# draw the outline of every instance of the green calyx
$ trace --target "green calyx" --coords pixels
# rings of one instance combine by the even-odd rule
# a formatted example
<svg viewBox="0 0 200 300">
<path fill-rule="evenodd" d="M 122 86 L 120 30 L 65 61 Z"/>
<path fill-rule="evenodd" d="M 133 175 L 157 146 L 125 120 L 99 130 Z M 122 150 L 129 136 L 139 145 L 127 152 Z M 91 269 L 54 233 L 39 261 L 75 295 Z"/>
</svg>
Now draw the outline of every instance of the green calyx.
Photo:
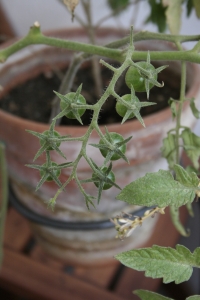
<svg viewBox="0 0 200 300">
<path fill-rule="evenodd" d="M 61 101 L 60 104 L 61 112 L 53 119 L 57 119 L 60 118 L 64 116 L 70 119 L 76 119 L 82 124 L 81 116 L 85 113 L 86 108 L 84 107 L 86 104 L 86 99 L 80 94 L 81 92 L 82 86 L 81 84 L 76 92 L 71 92 L 65 95 L 62 95 L 57 92 L 54 91 L 55 93 Z"/>
</svg>

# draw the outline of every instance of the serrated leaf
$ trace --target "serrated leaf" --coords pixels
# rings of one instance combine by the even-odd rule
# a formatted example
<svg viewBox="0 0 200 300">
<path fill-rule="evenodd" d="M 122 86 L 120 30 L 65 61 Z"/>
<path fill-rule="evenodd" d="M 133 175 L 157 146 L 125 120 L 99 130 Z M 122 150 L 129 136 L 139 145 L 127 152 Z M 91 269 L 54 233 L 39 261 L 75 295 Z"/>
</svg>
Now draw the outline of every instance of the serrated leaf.
<svg viewBox="0 0 200 300">
<path fill-rule="evenodd" d="M 193 97 L 190 101 L 190 107 L 195 118 L 200 119 L 200 112 L 196 107 L 195 103 L 195 99 Z"/>
<path fill-rule="evenodd" d="M 175 0 L 177 1 L 171 0 L 167 0 L 168 4 L 166 12 L 166 17 L 168 26 L 171 33 L 172 34 L 179 34 L 180 29 L 181 25 L 182 4 L 182 0 Z"/>
<path fill-rule="evenodd" d="M 199 183 L 199 179 L 196 173 L 195 172 L 191 172 L 186 170 L 182 167 L 181 166 L 176 164 L 175 166 L 174 164 L 174 170 L 176 174 L 176 180 L 178 181 L 185 186 L 190 187 L 197 187 Z"/>
<path fill-rule="evenodd" d="M 193 0 L 193 4 L 195 9 L 196 15 L 199 19 L 200 17 L 200 1 L 198 0 Z"/>
<path fill-rule="evenodd" d="M 146 248 L 136 249 L 118 254 L 116 257 L 120 262 L 126 266 L 134 269 L 140 271 L 145 271 L 145 275 L 148 277 L 157 278 L 163 278 L 163 283 L 168 283 L 173 281 L 177 284 L 186 281 L 191 277 L 193 270 L 193 266 L 200 267 L 200 260 L 198 264 L 197 263 L 196 255 L 195 251 L 193 254 L 185 247 L 181 245 L 177 245 L 175 249 L 168 247 L 162 247 L 154 245 L 150 248 Z M 200 249 L 199 247 L 195 250 Z"/>
<path fill-rule="evenodd" d="M 176 161 L 176 152 L 175 139 L 175 135 L 170 133 L 168 133 L 167 137 L 163 139 L 163 145 L 161 149 L 162 155 L 167 159 L 170 169 L 173 169 L 175 161 Z"/>
<path fill-rule="evenodd" d="M 191 296 L 185 299 L 188 300 L 200 300 L 200 296 L 198 295 L 195 295 Z"/>
<path fill-rule="evenodd" d="M 139 297 L 140 297 L 141 300 L 174 300 L 174 299 L 162 296 L 162 295 L 146 290 L 142 290 L 142 289 L 140 290 L 135 290 L 134 293 L 135 294 Z"/>
<path fill-rule="evenodd" d="M 186 153 L 191 160 L 195 168 L 198 169 L 199 167 L 199 162 L 198 162 L 200 154 L 200 137 L 199 137 L 193 133 L 191 131 L 188 127 L 187 129 L 183 130 L 181 136 L 183 140 L 184 148 L 186 152 Z"/>
<path fill-rule="evenodd" d="M 175 181 L 173 177 L 169 171 L 161 170 L 155 173 L 148 173 L 143 177 L 140 178 L 129 184 L 117 195 L 116 199 L 124 201 L 130 204 L 138 205 L 143 206 L 156 206 L 163 207 L 171 205 L 174 205 L 175 207 L 179 207 L 189 202 L 190 203 L 194 200 L 195 196 L 195 192 L 194 188 L 190 187 L 186 187 L 177 181 Z"/>
</svg>

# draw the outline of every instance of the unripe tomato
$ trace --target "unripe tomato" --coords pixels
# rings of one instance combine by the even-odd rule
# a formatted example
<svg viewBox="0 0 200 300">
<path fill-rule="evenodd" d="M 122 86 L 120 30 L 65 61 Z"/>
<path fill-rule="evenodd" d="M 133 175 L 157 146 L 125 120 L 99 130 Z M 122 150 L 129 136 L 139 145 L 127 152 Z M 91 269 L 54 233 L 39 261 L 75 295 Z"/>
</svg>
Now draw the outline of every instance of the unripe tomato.
<svg viewBox="0 0 200 300">
<path fill-rule="evenodd" d="M 117 102 L 116 105 L 116 110 L 118 114 L 122 117 L 124 117 L 128 109 L 128 108 L 121 103 L 119 102 Z M 127 95 L 123 95 L 121 98 L 125 100 L 126 102 L 131 104 L 132 102 L 132 95 L 130 94 L 125 94 Z M 134 117 L 135 116 L 133 112 L 132 112 L 129 117 L 128 119 L 130 119 Z M 134 98 L 138 103 L 139 101 L 139 100 L 135 95 Z"/>
<path fill-rule="evenodd" d="M 53 134 L 55 137 L 59 137 L 61 135 L 56 131 L 54 131 Z M 49 151 L 54 150 L 53 147 L 49 146 L 49 147 L 45 149 L 45 151 Z M 40 140 L 40 144 L 42 147 L 45 143 L 45 140 L 40 139 L 42 140 Z M 43 132 L 44 135 L 48 135 L 49 131 L 50 130 L 47 130 Z M 56 144 L 57 147 L 59 147 L 61 143 L 62 142 L 57 141 Z"/>
<path fill-rule="evenodd" d="M 52 171 L 58 179 L 59 175 L 60 177 L 61 171 L 62 170 L 57 169 L 56 170 L 52 170 Z M 51 175 L 49 175 L 46 180 L 47 181 L 53 181 L 54 180 Z M 43 177 L 45 173 L 45 170 L 41 170 L 40 172 L 40 176 Z M 54 162 L 52 162 L 52 166 L 56 166 L 58 165 Z M 44 167 L 48 165 L 46 163 L 42 165 L 44 166 Z"/>
<path fill-rule="evenodd" d="M 112 141 L 112 143 L 113 145 L 120 142 L 123 142 L 124 140 L 123 136 L 115 132 L 110 132 L 109 135 Z M 110 160 L 115 161 L 113 160 L 117 160 L 121 158 L 117 153 L 116 153 L 111 156 Z M 119 150 L 124 154 L 126 151 L 126 144 L 122 144 L 124 145 L 119 146 Z M 105 149 L 100 149 L 101 153 L 104 156 L 102 157 L 106 157 L 108 153 L 109 150 Z M 105 144 L 105 142 L 101 139 L 99 143 L 100 144 Z"/>
<path fill-rule="evenodd" d="M 144 92 L 146 91 L 145 84 L 145 79 L 147 80 L 151 78 L 155 80 L 157 80 L 157 73 L 154 71 L 156 70 L 154 66 L 151 64 L 144 61 L 140 61 L 142 62 L 135 63 L 147 71 L 153 72 L 152 73 L 150 77 L 145 76 L 142 72 L 135 67 L 133 66 L 129 67 L 128 71 L 126 73 L 125 77 L 125 81 L 128 87 L 131 89 L 131 85 L 132 85 L 135 91 L 138 92 Z M 154 85 L 153 83 L 149 82 L 149 89 L 151 89 Z"/>
<path fill-rule="evenodd" d="M 111 181 L 115 182 L 115 176 L 113 172 L 111 171 L 110 171 L 107 176 Z M 103 190 L 105 190 L 110 189 L 113 185 L 111 183 L 107 183 L 105 182 L 103 186 Z M 102 173 L 106 173 L 106 172 L 108 168 L 107 167 L 103 167 L 100 169 L 104 172 Z M 96 179 L 95 178 L 98 176 L 94 173 L 93 173 L 92 178 Z M 95 187 L 99 187 L 99 182 L 94 182 L 94 184 L 97 186 Z"/>
<path fill-rule="evenodd" d="M 72 92 L 71 92 L 66 95 L 66 96 L 71 102 L 75 104 L 79 104 L 83 105 L 86 104 L 86 99 L 81 95 L 80 94 L 76 102 L 73 101 L 76 93 Z M 73 111 L 74 110 L 72 110 L 67 113 L 66 114 L 65 116 L 70 119 L 76 119 L 76 117 Z M 75 108 L 74 111 L 76 111 L 80 117 L 84 114 L 86 109 L 80 108 Z M 60 103 L 61 110 L 63 110 L 65 109 L 67 104 L 66 103 L 64 100 L 61 100 Z"/>
</svg>

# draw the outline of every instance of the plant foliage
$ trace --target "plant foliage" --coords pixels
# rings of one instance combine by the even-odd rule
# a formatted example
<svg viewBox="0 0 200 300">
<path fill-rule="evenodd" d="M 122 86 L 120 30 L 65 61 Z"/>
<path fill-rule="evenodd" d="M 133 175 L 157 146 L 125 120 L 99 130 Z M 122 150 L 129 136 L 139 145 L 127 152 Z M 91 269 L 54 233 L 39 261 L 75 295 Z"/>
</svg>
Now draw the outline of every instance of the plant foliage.
<svg viewBox="0 0 200 300">
<path fill-rule="evenodd" d="M 162 247 L 154 245 L 150 248 L 143 248 L 121 253 L 116 256 L 115 257 L 124 265 L 139 271 L 145 271 L 145 275 L 148 277 L 157 278 L 163 278 L 163 282 L 167 283 L 175 281 L 176 284 L 186 281 L 191 277 L 193 271 L 193 267 L 197 267 L 200 268 L 200 248 L 196 248 L 194 252 L 192 253 L 185 247 L 181 245 L 177 245 L 175 249 L 167 247 Z"/>
</svg>

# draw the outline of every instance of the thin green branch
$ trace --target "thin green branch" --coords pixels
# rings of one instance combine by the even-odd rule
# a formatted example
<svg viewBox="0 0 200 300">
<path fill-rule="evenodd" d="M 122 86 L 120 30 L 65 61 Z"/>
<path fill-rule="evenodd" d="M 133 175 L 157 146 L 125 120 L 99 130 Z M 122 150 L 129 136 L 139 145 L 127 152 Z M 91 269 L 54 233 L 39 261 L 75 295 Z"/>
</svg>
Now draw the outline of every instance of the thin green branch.
<svg viewBox="0 0 200 300">
<path fill-rule="evenodd" d="M 175 35 L 159 33 L 155 33 L 147 31 L 140 31 L 134 35 L 134 41 L 151 40 L 159 40 L 172 42 L 177 43 L 177 42 L 181 43 L 193 41 L 199 41 L 200 39 L 200 35 Z M 128 39 L 127 37 L 127 41 L 128 43 Z"/>
<path fill-rule="evenodd" d="M 194 52 L 199 53 L 200 51 L 200 41 L 198 41 L 194 47 L 193 48 L 192 50 L 191 48 L 191 52 Z"/>
<path fill-rule="evenodd" d="M 179 164 L 180 157 L 179 149 L 178 145 L 179 145 L 180 132 L 181 124 L 181 117 L 183 105 L 185 99 L 186 87 L 186 62 L 181 62 L 181 79 L 180 92 L 179 107 L 177 111 L 176 122 L 176 132 L 175 136 L 176 154 L 176 164 Z M 180 43 L 176 45 L 181 49 Z"/>
<path fill-rule="evenodd" d="M 63 48 L 77 52 L 83 52 L 92 55 L 97 55 L 113 59 L 119 61 L 123 61 L 125 54 L 123 50 L 114 48 L 127 45 L 129 37 L 124 38 L 117 41 L 113 43 L 110 43 L 107 47 L 88 44 L 67 40 L 60 39 L 46 36 L 41 33 L 39 24 L 35 23 L 31 28 L 28 34 L 23 38 L 10 46 L 0 51 L 0 62 L 6 61 L 8 57 L 26 47 L 30 45 L 36 44 L 40 44 Z M 169 60 L 173 61 L 175 60 L 192 62 L 196 63 L 200 63 L 200 58 L 199 54 L 189 51 L 151 51 L 150 54 L 152 60 L 162 61 L 163 60 Z M 175 36 L 159 34 L 156 34 L 148 32 L 140 32 L 134 36 L 134 41 L 156 39 L 177 42 L 200 40 L 200 35 L 192 36 Z M 147 55 L 147 51 L 135 51 L 132 56 L 132 60 L 145 60 Z"/>
<path fill-rule="evenodd" d="M 194 53 L 188 50 L 189 51 L 149 51 L 151 59 L 151 61 L 162 61 L 166 60 L 175 61 L 180 61 L 191 62 L 195 63 L 200 64 L 200 56 L 198 53 Z M 132 60 L 146 60 L 147 54 L 149 52 L 145 51 L 135 51 L 132 56 Z"/>
<path fill-rule="evenodd" d="M 56 47 L 60 48 L 64 48 L 77 52 L 82 52 L 90 54 L 103 56 L 114 59 L 118 60 L 122 60 L 122 52 L 121 50 L 111 49 L 106 47 L 88 44 L 62 39 L 51 37 L 46 36 L 41 33 L 39 24 L 35 23 L 33 27 L 32 27 L 27 35 L 10 46 L 0 51 L 0 62 L 5 62 L 8 57 L 22 49 L 30 45 L 38 44 L 47 45 Z"/>
</svg>

